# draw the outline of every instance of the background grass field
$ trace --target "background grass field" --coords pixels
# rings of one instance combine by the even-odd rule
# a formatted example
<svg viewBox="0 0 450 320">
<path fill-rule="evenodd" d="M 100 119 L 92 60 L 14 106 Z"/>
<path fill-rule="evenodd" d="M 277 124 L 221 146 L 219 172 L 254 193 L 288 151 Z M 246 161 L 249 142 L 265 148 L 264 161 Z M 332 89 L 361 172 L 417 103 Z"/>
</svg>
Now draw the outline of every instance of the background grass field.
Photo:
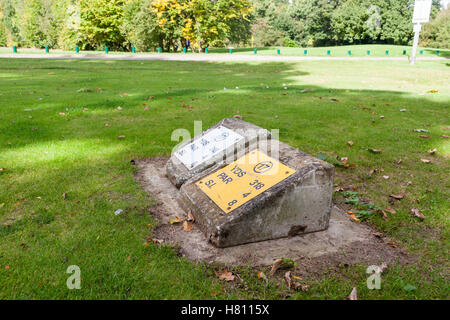
<svg viewBox="0 0 450 320">
<path fill-rule="evenodd" d="M 251 298 L 344 299 L 356 285 L 360 299 L 403 299 L 448 298 L 449 201 L 450 195 L 449 166 L 450 144 L 442 135 L 450 135 L 449 110 L 449 65 L 447 61 L 423 61 L 412 67 L 405 61 L 324 61 L 289 63 L 235 63 L 128 61 L 72 61 L 0 59 L 0 169 L 0 226 L 0 298 L 5 299 L 214 299 Z M 396 244 L 417 258 L 417 262 L 409 266 L 391 266 L 382 278 L 382 290 L 367 290 L 365 265 L 340 266 L 316 279 L 310 278 L 300 270 L 296 271 L 311 288 L 306 292 L 293 292 L 275 278 L 267 285 L 256 276 L 257 270 L 250 268 L 234 268 L 233 272 L 240 274 L 245 283 L 222 283 L 213 273 L 220 267 L 192 263 L 178 256 L 173 248 L 146 243 L 156 223 L 149 214 L 153 201 L 132 177 L 135 169 L 130 163 L 131 159 L 169 154 L 177 142 L 170 139 L 172 131 L 177 128 L 185 128 L 193 132 L 193 120 L 202 120 L 204 129 L 222 119 L 240 114 L 243 119 L 269 129 L 280 128 L 280 140 L 311 154 L 323 154 L 334 164 L 339 157 L 348 157 L 354 168 L 337 168 L 336 185 L 352 188 L 381 207 L 394 207 L 398 212 L 385 220 L 377 214 L 367 220 L 374 228 L 393 237 Z M 65 269 L 74 264 L 81 267 L 82 290 L 67 290 Z M 406 190 L 405 197 L 394 205 L 388 204 L 389 194 L 397 194 Z M 423 222 L 409 214 L 411 208 L 419 208 L 426 217 Z M 375 168 L 384 168 L 382 174 L 369 174 Z M 113 214 L 118 208 L 125 209 L 121 216 Z M 382 149 L 381 153 L 369 153 L 370 148 Z M 425 151 L 434 148 L 438 151 L 432 156 Z M 413 132 L 422 127 L 429 133 Z M 347 143 L 350 139 L 355 143 L 351 148 Z"/>
<path fill-rule="evenodd" d="M 410 56 L 412 51 L 411 46 L 387 45 L 355 45 L 343 46 L 321 47 L 295 48 L 289 47 L 265 47 L 257 48 L 257 55 L 301 56 L 324 57 L 328 56 L 333 57 L 397 57 Z M 450 57 L 450 50 L 431 48 L 418 48 L 417 57 L 431 57 L 435 56 Z M 30 54 L 45 53 L 45 49 L 22 48 L 18 48 L 17 54 Z M 254 48 L 233 48 L 232 52 L 235 54 L 245 54 L 254 55 Z M 49 54 L 75 54 L 75 48 L 72 50 L 49 49 Z M 209 54 L 220 54 L 229 53 L 229 48 L 209 48 Z M 82 51 L 81 49 L 80 54 L 105 54 L 104 50 L 92 51 Z M 0 47 L 0 54 L 13 52 L 12 48 Z M 109 54 L 131 54 L 131 52 L 127 52 L 109 51 Z M 136 52 L 135 55 L 146 54 L 154 54 L 157 52 Z M 192 51 L 188 50 L 186 54 L 192 54 Z M 178 54 L 183 54 L 179 50 Z M 305 56 L 305 50 L 308 50 Z M 331 53 L 328 55 L 328 50 Z M 278 54 L 277 50 L 281 52 Z M 351 53 L 349 56 L 349 50 Z"/>
</svg>

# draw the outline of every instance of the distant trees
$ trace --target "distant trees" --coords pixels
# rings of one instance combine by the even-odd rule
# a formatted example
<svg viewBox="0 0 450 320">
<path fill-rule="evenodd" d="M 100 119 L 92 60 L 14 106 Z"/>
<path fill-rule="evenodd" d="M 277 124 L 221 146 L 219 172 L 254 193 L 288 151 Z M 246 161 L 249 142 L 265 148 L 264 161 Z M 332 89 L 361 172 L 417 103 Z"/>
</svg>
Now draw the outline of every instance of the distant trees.
<svg viewBox="0 0 450 320">
<path fill-rule="evenodd" d="M 68 48 L 77 45 L 85 49 L 94 49 L 106 46 L 118 50 L 128 50 L 133 46 L 140 50 L 147 50 L 158 47 L 168 51 L 175 50 L 185 45 L 188 39 L 194 49 L 201 50 L 209 46 L 222 46 L 230 40 L 241 42 L 247 41 L 250 36 L 250 22 L 249 17 L 252 7 L 250 0 L 0 0 L 0 44 L 40 47 L 46 46 Z"/>
<path fill-rule="evenodd" d="M 450 9 L 447 9 L 438 13 L 433 21 L 424 25 L 423 30 L 421 33 L 421 45 L 430 47 L 439 48 L 445 48 L 450 49 Z"/>
<path fill-rule="evenodd" d="M 411 19 L 413 10 L 413 0 L 205 0 L 0 0 L 0 46 L 12 45 L 72 49 L 77 45 L 84 49 L 100 49 L 106 46 L 115 50 L 129 50 L 133 47 L 140 51 L 147 51 L 160 47 L 165 51 L 179 50 L 189 41 L 192 48 L 201 51 L 210 46 L 249 45 L 252 38 L 255 46 L 283 45 L 288 47 L 376 43 L 410 44 L 413 34 Z M 433 14 L 437 18 L 424 26 L 422 43 L 435 46 L 448 47 L 449 23 L 449 13 L 439 12 L 439 0 L 433 0 Z"/>
<path fill-rule="evenodd" d="M 414 0 L 295 0 L 291 1 L 277 0 L 254 0 L 253 31 L 256 45 L 282 45 L 292 41 L 301 46 L 310 46 L 379 43 L 402 44 L 410 44 L 413 36 L 412 17 Z M 437 14 L 439 6 L 439 0 L 433 0 L 433 17 Z"/>
</svg>

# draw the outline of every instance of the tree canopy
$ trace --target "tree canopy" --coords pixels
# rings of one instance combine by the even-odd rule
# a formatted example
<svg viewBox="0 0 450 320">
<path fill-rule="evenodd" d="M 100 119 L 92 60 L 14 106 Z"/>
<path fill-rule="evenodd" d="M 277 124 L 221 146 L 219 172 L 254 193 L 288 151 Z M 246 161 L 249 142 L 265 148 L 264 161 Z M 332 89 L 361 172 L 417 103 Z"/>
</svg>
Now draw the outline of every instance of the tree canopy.
<svg viewBox="0 0 450 320">
<path fill-rule="evenodd" d="M 0 0 L 0 45 L 14 45 L 41 48 L 45 46 L 68 49 L 78 46 L 84 49 L 100 49 L 106 46 L 116 50 L 130 50 L 132 46 L 141 51 L 153 50 L 159 46 L 166 51 L 178 50 L 189 42 L 193 50 L 201 51 L 210 46 L 243 45 L 268 46 L 272 45 L 297 46 L 313 46 L 375 43 L 410 44 L 413 36 L 412 22 L 413 0 L 210 0 Z M 433 0 L 433 17 L 438 16 L 425 29 L 423 43 L 439 47 L 448 46 L 449 19 L 447 14 L 439 12 L 439 0 Z"/>
</svg>

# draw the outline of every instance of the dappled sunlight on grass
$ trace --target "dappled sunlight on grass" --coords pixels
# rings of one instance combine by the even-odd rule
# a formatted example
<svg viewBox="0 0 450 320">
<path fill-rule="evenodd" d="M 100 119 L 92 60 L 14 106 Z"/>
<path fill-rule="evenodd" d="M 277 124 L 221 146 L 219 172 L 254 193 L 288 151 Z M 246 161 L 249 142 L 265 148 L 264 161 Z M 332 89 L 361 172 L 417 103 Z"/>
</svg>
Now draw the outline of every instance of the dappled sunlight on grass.
<svg viewBox="0 0 450 320">
<path fill-rule="evenodd" d="M 105 157 L 110 157 L 124 150 L 124 146 L 118 141 L 115 143 L 107 143 L 102 139 L 68 139 L 61 141 L 49 141 L 36 143 L 16 148 L 10 148 L 13 150 L 6 150 L 0 151 L 0 161 L 6 166 L 14 168 L 34 168 L 37 166 L 50 166 L 58 164 L 70 165 L 75 162 L 88 162 L 94 160 L 99 160 Z"/>
</svg>

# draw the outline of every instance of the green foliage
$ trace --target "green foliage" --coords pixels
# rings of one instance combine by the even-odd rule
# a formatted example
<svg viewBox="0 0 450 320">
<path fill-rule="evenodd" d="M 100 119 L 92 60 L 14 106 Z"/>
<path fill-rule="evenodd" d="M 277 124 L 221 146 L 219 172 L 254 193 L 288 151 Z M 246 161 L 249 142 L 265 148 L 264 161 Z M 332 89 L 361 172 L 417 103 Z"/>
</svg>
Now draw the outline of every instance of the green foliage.
<svg viewBox="0 0 450 320">
<path fill-rule="evenodd" d="M 450 48 L 450 9 L 447 9 L 438 13 L 435 18 L 435 19 L 424 25 L 423 30 L 421 33 L 421 45 L 430 47 L 439 48 Z"/>
<path fill-rule="evenodd" d="M 124 12 L 123 10 L 125 2 L 124 0 L 80 0 L 80 14 L 81 22 L 79 30 L 82 47 L 87 48 L 97 48 L 107 46 L 113 49 L 119 49 L 121 45 L 125 40 L 120 30 L 123 19 Z"/>
<path fill-rule="evenodd" d="M 124 9 L 123 22 L 120 28 L 122 34 L 125 40 L 124 47 L 134 47 L 139 51 L 148 51 L 155 48 L 159 45 L 159 36 L 158 27 L 155 14 L 151 10 L 151 6 L 152 0 L 131 0 L 126 3 Z"/>
</svg>

